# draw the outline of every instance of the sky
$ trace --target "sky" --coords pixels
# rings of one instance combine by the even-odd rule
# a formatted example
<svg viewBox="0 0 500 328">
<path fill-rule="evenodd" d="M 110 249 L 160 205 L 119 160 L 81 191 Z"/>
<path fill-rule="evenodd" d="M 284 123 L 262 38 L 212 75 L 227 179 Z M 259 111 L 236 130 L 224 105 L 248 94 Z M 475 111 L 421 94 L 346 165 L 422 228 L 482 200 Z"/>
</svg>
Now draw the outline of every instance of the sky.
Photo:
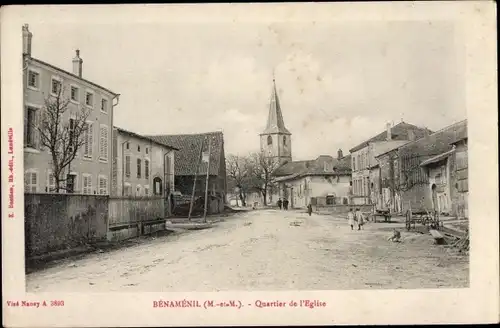
<svg viewBox="0 0 500 328">
<path fill-rule="evenodd" d="M 464 87 L 464 51 L 457 28 L 449 21 L 400 21 L 330 22 L 326 21 L 289 23 L 283 22 L 183 22 L 179 21 L 125 24 L 69 24 L 44 22 L 28 23 L 33 34 L 32 53 L 34 57 L 70 71 L 77 47 L 83 60 L 83 77 L 121 94 L 114 118 L 114 125 L 142 134 L 173 134 L 196 133 L 223 130 L 226 154 L 244 155 L 259 149 L 259 134 L 265 128 L 274 72 L 286 127 L 292 132 L 292 154 L 294 160 L 313 159 L 320 155 L 336 155 L 339 148 L 345 153 L 358 144 L 384 130 L 387 122 L 398 123 L 402 121 L 436 130 L 466 118 Z"/>
</svg>

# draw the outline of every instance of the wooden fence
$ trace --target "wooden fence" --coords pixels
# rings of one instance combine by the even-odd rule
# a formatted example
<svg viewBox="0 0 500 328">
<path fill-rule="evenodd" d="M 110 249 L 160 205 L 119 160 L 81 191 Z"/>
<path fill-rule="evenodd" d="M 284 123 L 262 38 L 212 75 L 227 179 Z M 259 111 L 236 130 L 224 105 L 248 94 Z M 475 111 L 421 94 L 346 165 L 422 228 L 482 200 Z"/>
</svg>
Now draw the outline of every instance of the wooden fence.
<svg viewBox="0 0 500 328">
<path fill-rule="evenodd" d="M 109 218 L 109 227 L 110 229 L 122 226 L 128 226 L 146 223 L 153 223 L 156 221 L 165 221 L 165 201 L 163 197 L 109 197 L 109 208 L 108 212 Z"/>
</svg>

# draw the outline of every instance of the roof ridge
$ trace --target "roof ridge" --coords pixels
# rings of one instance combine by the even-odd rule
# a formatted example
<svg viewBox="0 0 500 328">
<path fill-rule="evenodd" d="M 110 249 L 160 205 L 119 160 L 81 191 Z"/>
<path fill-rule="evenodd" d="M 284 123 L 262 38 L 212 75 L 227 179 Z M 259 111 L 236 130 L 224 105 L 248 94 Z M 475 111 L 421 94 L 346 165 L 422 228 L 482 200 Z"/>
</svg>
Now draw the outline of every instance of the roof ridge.
<svg viewBox="0 0 500 328">
<path fill-rule="evenodd" d="M 31 56 L 30 55 L 29 60 L 30 60 L 37 62 L 43 65 L 46 65 L 54 69 L 69 75 L 76 79 L 81 80 L 92 85 L 108 92 L 112 94 L 112 95 L 119 96 L 119 94 L 94 82 L 79 76 L 73 73 L 59 67 L 44 61 Z"/>
<path fill-rule="evenodd" d="M 194 133 L 173 134 L 148 134 L 148 136 L 155 137 L 159 137 L 178 136 L 195 136 L 213 134 L 223 134 L 223 131 L 212 131 L 212 132 Z"/>
</svg>

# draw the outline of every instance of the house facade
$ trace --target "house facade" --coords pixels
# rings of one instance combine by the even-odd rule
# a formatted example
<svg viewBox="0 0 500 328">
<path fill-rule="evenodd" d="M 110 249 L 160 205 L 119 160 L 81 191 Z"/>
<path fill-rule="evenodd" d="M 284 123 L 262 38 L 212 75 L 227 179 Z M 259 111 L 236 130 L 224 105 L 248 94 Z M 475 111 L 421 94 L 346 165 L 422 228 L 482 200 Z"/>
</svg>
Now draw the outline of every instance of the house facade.
<svg viewBox="0 0 500 328">
<path fill-rule="evenodd" d="M 345 204 L 349 203 L 349 198 L 351 194 L 351 185 L 350 156 L 336 158 L 326 155 L 322 155 L 314 160 L 290 162 L 283 165 L 274 172 L 280 191 L 281 198 L 288 199 L 292 208 L 304 208 L 311 203 L 314 205 L 326 205 Z M 343 153 L 339 150 L 339 157 Z"/>
<path fill-rule="evenodd" d="M 393 126 L 389 122 L 386 127 L 386 131 L 382 132 L 375 136 L 351 149 L 350 148 L 351 158 L 352 179 L 353 191 L 353 202 L 356 204 L 374 204 L 377 200 L 377 191 L 379 194 L 381 189 L 380 184 L 378 162 L 375 157 L 395 147 L 400 146 L 408 142 L 422 137 L 430 133 L 429 129 L 419 127 L 403 122 Z"/>
<path fill-rule="evenodd" d="M 434 212 L 450 215 L 452 211 L 451 186 L 451 180 L 452 160 L 454 156 L 454 147 L 453 149 L 430 158 L 421 163 L 420 165 L 424 170 L 424 176 L 426 176 L 428 181 L 428 190 L 430 190 L 430 208 Z"/>
<path fill-rule="evenodd" d="M 112 196 L 137 197 L 166 196 L 175 189 L 175 152 L 176 148 L 157 142 L 150 138 L 116 127 L 113 130 L 113 170 L 112 179 L 113 183 Z"/>
<path fill-rule="evenodd" d="M 452 211 L 459 218 L 469 218 L 468 209 L 468 196 L 469 192 L 468 175 L 468 138 L 465 136 L 460 136 L 452 143 L 455 147 L 454 160 L 452 167 L 452 179 L 455 183 L 451 187 L 451 195 L 453 207 Z"/>
<path fill-rule="evenodd" d="M 425 212 L 438 208 L 440 212 L 453 214 L 452 202 L 455 186 L 455 156 L 452 142 L 467 137 L 467 121 L 465 120 L 449 126 L 418 140 L 406 144 L 398 149 L 399 169 L 399 180 L 403 211 L 411 208 L 414 213 Z"/>
<path fill-rule="evenodd" d="M 83 62 L 78 49 L 72 61 L 73 70 L 70 72 L 32 57 L 32 35 L 26 24 L 23 28 L 23 56 L 24 60 L 23 79 L 24 114 L 24 153 L 25 193 L 55 192 L 55 182 L 52 166 L 52 157 L 48 149 L 42 145 L 39 127 L 41 127 L 43 114 L 46 108 L 46 101 L 52 101 L 60 94 L 60 100 L 67 102 L 67 109 L 61 116 L 61 125 L 68 125 L 71 129 L 75 113 L 83 109 L 90 112 L 85 125 L 85 130 L 83 134 L 84 144 L 77 152 L 77 156 L 65 170 L 64 177 L 66 181 L 62 192 L 109 195 L 110 191 L 110 182 L 112 167 L 112 143 L 113 109 L 117 104 L 119 95 L 102 86 L 83 78 Z"/>
<path fill-rule="evenodd" d="M 399 170 L 398 147 L 375 157 L 379 166 L 379 173 L 380 193 L 377 198 L 379 202 L 379 209 L 389 210 L 394 213 L 400 213 L 402 209 L 399 178 Z"/>
</svg>

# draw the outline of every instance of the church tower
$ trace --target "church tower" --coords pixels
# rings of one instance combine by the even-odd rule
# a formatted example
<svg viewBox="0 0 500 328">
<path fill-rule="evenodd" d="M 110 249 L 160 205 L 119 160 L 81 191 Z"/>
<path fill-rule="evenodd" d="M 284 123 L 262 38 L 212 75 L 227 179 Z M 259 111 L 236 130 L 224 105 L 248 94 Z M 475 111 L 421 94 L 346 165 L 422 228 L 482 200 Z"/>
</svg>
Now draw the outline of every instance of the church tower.
<svg viewBox="0 0 500 328">
<path fill-rule="evenodd" d="M 283 163 L 292 160 L 291 141 L 291 135 L 290 131 L 286 129 L 280 105 L 279 98 L 276 87 L 275 79 L 273 77 L 273 85 L 266 128 L 260 135 L 261 152 L 268 158 Z"/>
</svg>

